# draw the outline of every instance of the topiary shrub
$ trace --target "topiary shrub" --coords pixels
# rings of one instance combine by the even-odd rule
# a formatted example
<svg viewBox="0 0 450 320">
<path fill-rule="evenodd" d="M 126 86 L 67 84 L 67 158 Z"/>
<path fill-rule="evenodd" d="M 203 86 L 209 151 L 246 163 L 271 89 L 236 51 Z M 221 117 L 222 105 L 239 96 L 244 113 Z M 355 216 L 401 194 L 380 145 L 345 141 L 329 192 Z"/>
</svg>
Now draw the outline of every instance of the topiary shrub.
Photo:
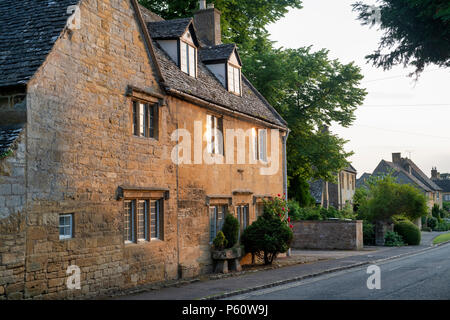
<svg viewBox="0 0 450 320">
<path fill-rule="evenodd" d="M 402 237 L 397 233 L 396 232 L 388 231 L 385 235 L 385 246 L 403 246 L 404 244 Z"/>
<path fill-rule="evenodd" d="M 365 221 L 363 221 L 363 241 L 364 245 L 375 245 L 375 227 L 372 223 Z"/>
<path fill-rule="evenodd" d="M 419 245 L 421 240 L 421 234 L 419 229 L 416 225 L 409 221 L 401 221 L 394 225 L 394 231 L 398 233 L 402 238 L 405 243 L 409 245 Z"/>
<path fill-rule="evenodd" d="M 255 255 L 264 260 L 264 265 L 270 265 L 279 253 L 283 253 L 288 250 L 293 237 L 293 233 L 291 229 L 292 225 L 288 226 L 287 222 L 283 213 L 285 211 L 286 205 L 284 201 L 277 198 L 274 199 L 265 203 L 265 209 L 263 215 L 245 229 L 241 236 L 241 244 L 243 244 L 246 252 Z"/>
<path fill-rule="evenodd" d="M 230 248 L 234 246 L 238 241 L 239 233 L 239 221 L 231 214 L 227 213 L 222 229 L 222 231 L 228 243 L 225 248 Z"/>
<path fill-rule="evenodd" d="M 428 217 L 427 222 L 427 226 L 433 230 L 437 227 L 438 222 L 437 218 L 433 217 Z"/>
<path fill-rule="evenodd" d="M 225 237 L 224 233 L 221 231 L 219 231 L 217 235 L 213 241 L 214 248 L 217 250 L 222 250 L 227 247 L 228 243 L 228 241 Z"/>
</svg>

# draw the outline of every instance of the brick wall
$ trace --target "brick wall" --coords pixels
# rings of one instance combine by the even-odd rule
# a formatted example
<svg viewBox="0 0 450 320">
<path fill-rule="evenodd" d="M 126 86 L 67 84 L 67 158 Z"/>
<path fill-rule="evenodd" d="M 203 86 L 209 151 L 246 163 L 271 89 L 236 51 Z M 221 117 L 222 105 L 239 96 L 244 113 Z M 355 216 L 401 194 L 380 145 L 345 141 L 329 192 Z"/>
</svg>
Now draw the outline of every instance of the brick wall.
<svg viewBox="0 0 450 320">
<path fill-rule="evenodd" d="M 362 220 L 356 221 L 301 221 L 293 223 L 294 240 L 291 247 L 294 249 L 322 249 L 359 250 L 363 248 L 363 239 Z"/>
</svg>

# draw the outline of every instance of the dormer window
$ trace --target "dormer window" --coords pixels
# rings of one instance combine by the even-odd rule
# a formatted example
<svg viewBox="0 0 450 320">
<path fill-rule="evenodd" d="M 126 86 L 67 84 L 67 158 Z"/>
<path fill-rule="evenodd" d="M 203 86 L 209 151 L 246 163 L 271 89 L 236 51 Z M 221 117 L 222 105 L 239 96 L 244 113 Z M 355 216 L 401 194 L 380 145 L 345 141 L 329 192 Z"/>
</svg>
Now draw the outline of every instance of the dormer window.
<svg viewBox="0 0 450 320">
<path fill-rule="evenodd" d="M 180 67 L 182 71 L 188 74 L 193 77 L 196 77 L 197 69 L 197 49 L 193 46 L 183 41 L 180 41 Z"/>
<path fill-rule="evenodd" d="M 233 64 L 228 63 L 228 90 L 233 93 L 240 95 L 241 93 L 241 72 L 240 68 L 232 65 Z"/>
</svg>

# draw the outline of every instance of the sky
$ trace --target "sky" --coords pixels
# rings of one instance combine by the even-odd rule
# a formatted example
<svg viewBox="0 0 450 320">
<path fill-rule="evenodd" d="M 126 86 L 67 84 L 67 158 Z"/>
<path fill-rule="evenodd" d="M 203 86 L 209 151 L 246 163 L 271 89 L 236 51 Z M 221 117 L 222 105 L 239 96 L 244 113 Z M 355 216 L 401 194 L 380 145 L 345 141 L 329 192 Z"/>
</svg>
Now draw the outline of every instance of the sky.
<svg viewBox="0 0 450 320">
<path fill-rule="evenodd" d="M 351 6 L 357 0 L 303 0 L 303 9 L 293 9 L 282 19 L 267 28 L 277 47 L 292 48 L 312 46 L 315 51 L 324 48 L 330 50 L 329 57 L 344 63 L 354 62 L 360 67 L 365 78 L 361 82 L 361 86 L 365 88 L 368 92 L 365 102 L 355 113 L 357 119 L 351 127 L 344 128 L 336 124 L 331 127 L 332 132 L 349 141 L 346 145 L 346 150 L 356 153 L 349 159 L 358 172 L 358 178 L 365 172 L 372 172 L 382 159 L 391 161 L 393 152 L 401 152 L 403 157 L 410 158 L 430 177 L 432 167 L 436 167 L 440 173 L 450 172 L 450 70 L 431 65 L 427 67 L 417 82 L 407 76 L 415 69 L 399 66 L 387 71 L 372 66 L 364 57 L 377 49 L 382 33 L 377 27 L 362 26 Z M 376 4 L 374 0 L 362 0 L 367 4 Z"/>
</svg>

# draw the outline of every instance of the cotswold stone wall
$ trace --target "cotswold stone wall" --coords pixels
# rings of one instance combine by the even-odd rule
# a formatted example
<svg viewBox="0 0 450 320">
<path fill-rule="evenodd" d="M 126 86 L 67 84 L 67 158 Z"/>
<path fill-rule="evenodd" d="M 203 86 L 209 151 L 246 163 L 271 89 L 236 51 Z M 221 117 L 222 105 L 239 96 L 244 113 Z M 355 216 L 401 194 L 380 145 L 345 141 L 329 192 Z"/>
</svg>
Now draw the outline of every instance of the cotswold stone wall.
<svg viewBox="0 0 450 320">
<path fill-rule="evenodd" d="M 23 297 L 25 262 L 25 204 L 26 200 L 25 187 L 25 134 L 23 130 L 21 134 L 11 148 L 12 152 L 9 156 L 0 160 L 0 298 L 19 299 Z"/>
<path fill-rule="evenodd" d="M 176 231 L 176 185 L 175 168 L 170 158 L 170 151 L 173 145 L 168 134 L 176 128 L 168 107 L 160 107 L 160 140 L 132 136 L 132 99 L 126 95 L 128 85 L 161 94 L 157 80 L 154 65 L 150 58 L 131 2 L 120 0 L 81 0 L 81 29 L 63 32 L 43 65 L 28 86 L 28 160 L 27 164 L 28 200 L 26 243 L 27 248 L 25 298 L 70 298 L 96 296 L 111 291 L 150 282 L 177 278 Z M 170 198 L 164 202 L 164 240 L 125 245 L 123 233 L 124 215 L 124 201 L 117 198 L 118 187 L 125 185 L 143 187 L 162 187 L 170 189 Z M 60 214 L 74 214 L 74 239 L 59 240 L 58 219 Z M 71 264 L 81 268 L 81 290 L 68 290 L 66 286 L 66 270 Z"/>
<path fill-rule="evenodd" d="M 362 220 L 356 221 L 301 221 L 293 223 L 294 229 L 293 227 L 294 236 L 291 248 L 294 249 L 322 249 L 359 250 L 363 248 L 363 239 Z"/>
</svg>

